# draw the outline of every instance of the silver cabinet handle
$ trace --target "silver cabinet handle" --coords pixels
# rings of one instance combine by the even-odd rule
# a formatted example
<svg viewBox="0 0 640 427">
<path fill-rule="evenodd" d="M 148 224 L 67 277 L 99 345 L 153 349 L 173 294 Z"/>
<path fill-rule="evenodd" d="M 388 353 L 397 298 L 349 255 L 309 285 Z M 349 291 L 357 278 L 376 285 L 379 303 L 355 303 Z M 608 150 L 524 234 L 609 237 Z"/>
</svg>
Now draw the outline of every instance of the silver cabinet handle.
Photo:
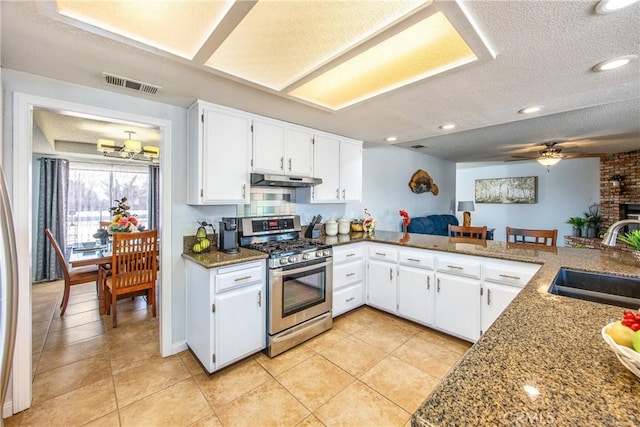
<svg viewBox="0 0 640 427">
<path fill-rule="evenodd" d="M 336 190 L 336 199 L 340 200 L 338 199 L 340 199 L 339 193 L 340 189 L 338 187 Z"/>
<path fill-rule="evenodd" d="M 244 199 L 246 196 L 246 184 L 243 184 L 242 189 L 242 198 Z"/>
<path fill-rule="evenodd" d="M 284 170 L 284 157 L 281 157 L 281 162 L 280 169 L 283 170 Z"/>
<path fill-rule="evenodd" d="M 521 278 L 517 276 L 508 275 L 502 274 L 500 274 L 499 277 L 507 278 L 509 279 L 520 280 Z"/>
<path fill-rule="evenodd" d="M 262 305 L 261 296 L 261 292 L 263 291 L 259 291 L 258 294 L 258 307 L 261 307 Z"/>
<path fill-rule="evenodd" d="M 379 256 L 385 256 L 388 254 L 384 253 L 376 252 L 375 254 Z"/>
<path fill-rule="evenodd" d="M 393 280 L 393 270 L 394 269 L 390 268 L 390 274 L 389 276 L 390 280 Z"/>
<path fill-rule="evenodd" d="M 490 289 L 487 289 L 487 303 L 489 306 L 491 302 L 490 295 Z"/>
<path fill-rule="evenodd" d="M 346 274 L 346 277 L 350 277 L 355 275 L 356 274 L 355 272 L 351 272 L 351 273 Z"/>
<path fill-rule="evenodd" d="M 347 256 L 345 257 L 351 257 L 357 255 L 354 253 L 350 253 L 345 255 Z"/>
<path fill-rule="evenodd" d="M 288 160 L 288 170 L 291 171 L 292 169 L 292 160 L 290 157 Z"/>
<path fill-rule="evenodd" d="M 429 291 L 430 287 L 430 276 L 427 276 L 427 288 Z"/>
<path fill-rule="evenodd" d="M 420 262 L 420 260 L 418 259 L 411 258 L 407 258 L 408 261 L 415 262 Z"/>
<path fill-rule="evenodd" d="M 437 292 L 440 292 L 440 280 L 438 277 L 437 282 Z"/>
<path fill-rule="evenodd" d="M 351 297 L 347 299 L 346 298 L 345 302 L 349 302 L 354 300 L 355 298 L 356 297 Z"/>
<path fill-rule="evenodd" d="M 464 268 L 462 267 L 451 265 L 447 265 L 447 268 L 451 269 L 464 270 Z"/>
<path fill-rule="evenodd" d="M 346 189 L 343 189 L 342 192 L 342 196 L 343 200 L 346 199 Z"/>
<path fill-rule="evenodd" d="M 252 276 L 250 275 L 248 276 L 244 276 L 234 279 L 235 282 L 238 282 L 246 280 L 251 278 Z"/>
</svg>

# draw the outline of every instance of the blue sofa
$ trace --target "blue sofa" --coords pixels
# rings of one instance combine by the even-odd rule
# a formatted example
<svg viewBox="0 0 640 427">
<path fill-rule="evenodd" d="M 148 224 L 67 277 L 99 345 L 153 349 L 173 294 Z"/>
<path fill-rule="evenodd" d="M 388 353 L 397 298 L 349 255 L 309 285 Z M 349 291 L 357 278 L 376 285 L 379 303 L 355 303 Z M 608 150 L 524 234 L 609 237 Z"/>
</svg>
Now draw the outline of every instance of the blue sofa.
<svg viewBox="0 0 640 427">
<path fill-rule="evenodd" d="M 410 233 L 414 233 L 438 235 L 447 236 L 449 224 L 455 225 L 459 225 L 459 222 L 455 215 L 441 214 L 436 215 L 431 215 L 424 217 L 417 217 L 411 218 L 411 220 L 407 230 Z"/>
</svg>

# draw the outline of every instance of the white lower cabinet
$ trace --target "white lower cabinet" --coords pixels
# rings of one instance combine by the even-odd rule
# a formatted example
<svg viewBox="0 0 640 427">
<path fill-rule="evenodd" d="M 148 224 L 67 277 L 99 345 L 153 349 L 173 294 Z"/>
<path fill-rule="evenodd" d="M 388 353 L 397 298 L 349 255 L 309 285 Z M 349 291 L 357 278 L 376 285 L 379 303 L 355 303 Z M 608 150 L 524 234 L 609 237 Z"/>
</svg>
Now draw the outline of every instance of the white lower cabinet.
<svg viewBox="0 0 640 427">
<path fill-rule="evenodd" d="M 407 266 L 399 265 L 397 279 L 397 303 L 398 315 L 428 326 L 434 326 L 434 272 L 430 270 Z"/>
<path fill-rule="evenodd" d="M 351 244 L 353 245 L 340 246 L 334 247 L 333 256 L 333 303 L 332 312 L 333 318 L 337 316 L 360 306 L 364 304 L 364 245 L 360 244 Z"/>
<path fill-rule="evenodd" d="M 484 283 L 483 290 L 481 312 L 481 326 L 480 324 L 481 333 L 484 333 L 518 294 L 522 288 L 512 286 L 489 283 Z"/>
<path fill-rule="evenodd" d="M 396 314 L 397 310 L 397 294 L 396 281 L 397 277 L 396 273 L 397 269 L 397 250 L 391 246 L 385 245 L 370 245 L 368 249 L 367 276 L 367 304 L 391 313 Z"/>
<path fill-rule="evenodd" d="M 438 329 L 460 338 L 474 342 L 480 337 L 480 279 L 437 273 L 435 277 L 436 282 L 435 303 L 435 327 Z"/>
<path fill-rule="evenodd" d="M 207 269 L 196 263 L 187 260 L 185 264 L 186 270 L 187 344 L 209 374 L 210 373 L 263 349 L 266 347 L 266 294 L 265 281 L 266 277 L 264 261 L 245 263 L 224 267 Z"/>
</svg>

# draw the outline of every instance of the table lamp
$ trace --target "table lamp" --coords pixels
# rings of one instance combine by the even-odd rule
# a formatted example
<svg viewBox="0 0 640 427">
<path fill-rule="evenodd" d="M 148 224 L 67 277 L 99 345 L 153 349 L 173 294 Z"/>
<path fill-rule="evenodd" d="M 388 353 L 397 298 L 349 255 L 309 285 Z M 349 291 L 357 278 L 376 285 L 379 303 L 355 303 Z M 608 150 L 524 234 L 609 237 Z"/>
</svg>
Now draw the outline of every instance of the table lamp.
<svg viewBox="0 0 640 427">
<path fill-rule="evenodd" d="M 474 211 L 474 202 L 472 201 L 459 201 L 458 204 L 458 212 L 463 211 L 463 226 L 466 227 L 470 227 L 471 225 L 471 216 L 470 211 Z"/>
</svg>

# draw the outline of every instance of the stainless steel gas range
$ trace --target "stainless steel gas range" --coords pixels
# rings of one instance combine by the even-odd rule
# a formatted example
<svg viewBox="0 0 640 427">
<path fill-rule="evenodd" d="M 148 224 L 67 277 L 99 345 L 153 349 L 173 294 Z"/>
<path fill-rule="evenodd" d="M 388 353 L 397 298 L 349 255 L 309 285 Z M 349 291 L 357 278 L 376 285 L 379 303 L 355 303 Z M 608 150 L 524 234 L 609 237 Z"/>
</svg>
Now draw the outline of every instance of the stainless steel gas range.
<svg viewBox="0 0 640 427">
<path fill-rule="evenodd" d="M 268 264 L 267 298 L 268 302 L 267 333 L 267 355 L 273 357 L 331 328 L 332 324 L 332 295 L 333 291 L 332 260 L 332 247 L 314 240 L 300 238 L 300 218 L 296 215 L 253 217 L 239 218 L 239 242 L 241 246 L 264 252 L 269 255 Z"/>
</svg>

